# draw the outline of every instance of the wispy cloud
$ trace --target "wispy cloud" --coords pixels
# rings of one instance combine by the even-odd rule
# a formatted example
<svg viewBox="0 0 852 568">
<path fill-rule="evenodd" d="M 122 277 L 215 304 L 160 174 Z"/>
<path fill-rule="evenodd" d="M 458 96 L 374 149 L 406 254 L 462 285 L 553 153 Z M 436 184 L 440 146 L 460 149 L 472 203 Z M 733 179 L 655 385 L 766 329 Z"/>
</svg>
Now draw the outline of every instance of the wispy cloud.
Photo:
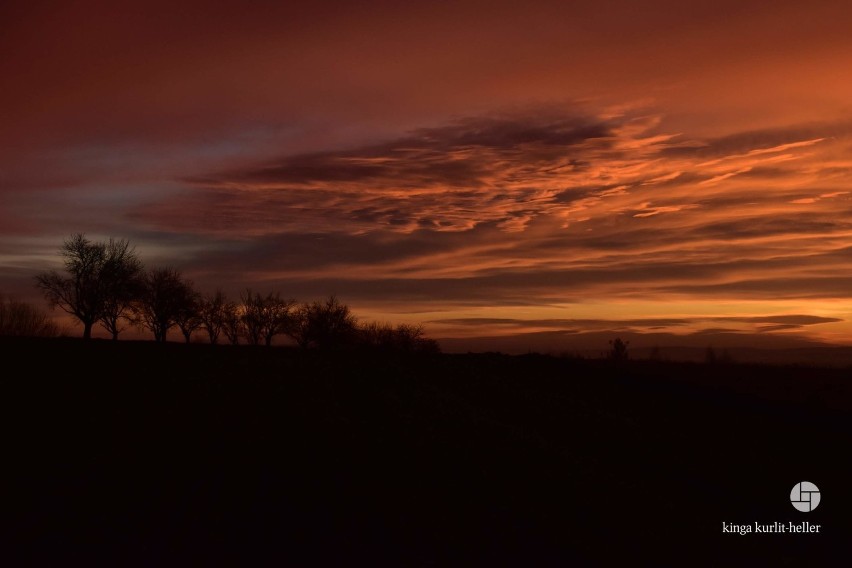
<svg viewBox="0 0 852 568">
<path fill-rule="evenodd" d="M 712 139 L 665 133 L 659 115 L 638 111 L 633 114 L 559 114 L 550 110 L 460 119 L 443 126 L 417 130 L 402 138 L 349 150 L 285 156 L 271 162 L 186 178 L 187 190 L 182 196 L 134 210 L 133 219 L 156 229 L 210 236 L 239 243 L 232 251 L 200 255 L 193 270 L 208 273 L 227 270 L 285 284 L 294 290 L 343 290 L 359 298 L 382 297 L 431 303 L 514 305 L 605 298 L 741 298 L 764 299 L 846 297 L 849 283 L 844 273 L 852 270 L 850 202 L 846 188 L 852 179 L 852 164 L 833 158 L 850 145 L 848 132 L 833 124 L 740 133 Z"/>
<path fill-rule="evenodd" d="M 746 148 L 741 136 L 706 141 L 689 139 L 686 135 L 660 133 L 660 116 L 567 116 L 541 112 L 460 119 L 445 126 L 414 131 L 409 136 L 352 150 L 286 156 L 271 162 L 184 180 L 194 189 L 185 197 L 138 212 L 139 217 L 170 228 L 210 233 L 269 234 L 309 230 L 325 220 L 324 230 L 356 234 L 372 231 L 467 231 L 482 223 L 495 223 L 506 232 L 521 232 L 538 220 L 556 219 L 563 226 L 628 212 L 637 219 L 703 208 L 711 220 L 732 199 L 768 214 L 767 203 L 778 209 L 786 204 L 801 205 L 845 195 L 821 182 L 822 171 L 812 158 L 816 148 L 832 145 L 825 137 L 783 142 L 783 132 L 752 133 L 748 139 L 756 148 Z M 788 137 L 798 135 L 797 129 L 790 128 Z M 835 165 L 831 173 L 836 177 L 840 172 Z M 708 152 L 717 156 L 707 161 Z"/>
</svg>

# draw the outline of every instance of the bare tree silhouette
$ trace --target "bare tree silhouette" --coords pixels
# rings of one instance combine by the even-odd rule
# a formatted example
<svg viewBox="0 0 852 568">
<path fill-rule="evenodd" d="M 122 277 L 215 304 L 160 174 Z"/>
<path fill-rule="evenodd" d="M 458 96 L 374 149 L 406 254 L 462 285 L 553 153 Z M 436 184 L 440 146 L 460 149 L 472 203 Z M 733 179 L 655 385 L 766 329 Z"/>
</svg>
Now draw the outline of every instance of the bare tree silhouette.
<svg viewBox="0 0 852 568">
<path fill-rule="evenodd" d="M 190 343 L 192 334 L 204 324 L 201 315 L 201 306 L 203 298 L 190 281 L 183 281 L 182 301 L 176 317 L 176 324 L 184 336 L 186 343 Z"/>
<path fill-rule="evenodd" d="M 294 317 L 293 309 L 296 304 L 295 299 L 284 299 L 280 297 L 278 293 L 268 295 L 265 299 L 264 316 L 265 323 L 263 336 L 266 346 L 270 346 L 275 335 L 285 333 L 292 328 Z"/>
<path fill-rule="evenodd" d="M 207 333 L 211 344 L 217 344 L 228 315 L 229 303 L 226 296 L 221 290 L 217 290 L 213 295 L 207 295 L 201 299 L 199 314 L 202 326 Z"/>
<path fill-rule="evenodd" d="M 192 289 L 181 277 L 179 272 L 171 268 L 153 268 L 145 276 L 143 292 L 139 300 L 135 305 L 135 317 L 139 325 L 152 331 L 156 342 L 165 342 L 169 330 L 177 324 L 191 297 Z"/>
<path fill-rule="evenodd" d="M 270 293 L 265 296 L 256 293 L 252 293 L 251 289 L 247 289 L 241 296 L 242 304 L 242 319 L 247 339 L 253 345 L 263 344 L 270 346 L 274 336 L 289 331 L 292 326 L 292 309 L 296 302 L 291 299 L 282 299 L 279 293 Z"/>
<path fill-rule="evenodd" d="M 83 324 L 83 338 L 90 339 L 93 325 L 100 320 L 117 337 L 119 331 L 118 320 L 126 314 L 127 307 L 125 299 L 132 289 L 134 280 L 142 269 L 134 250 L 125 239 L 94 243 L 82 234 L 76 234 L 63 242 L 60 251 L 67 276 L 63 276 L 55 271 L 45 272 L 36 276 L 36 286 L 41 289 L 51 308 L 58 307 L 78 320 Z"/>
<path fill-rule="evenodd" d="M 102 327 L 110 333 L 113 340 L 117 340 L 119 335 L 126 327 L 122 322 L 133 323 L 133 304 L 139 297 L 143 288 L 144 266 L 126 240 L 115 241 L 111 239 L 106 244 L 107 259 L 104 272 L 105 299 L 103 313 L 99 321 Z"/>
<path fill-rule="evenodd" d="M 226 301 L 223 307 L 223 317 L 221 329 L 231 345 L 237 345 L 241 337 L 245 335 L 245 331 L 240 311 L 240 307 L 236 302 Z"/>
</svg>

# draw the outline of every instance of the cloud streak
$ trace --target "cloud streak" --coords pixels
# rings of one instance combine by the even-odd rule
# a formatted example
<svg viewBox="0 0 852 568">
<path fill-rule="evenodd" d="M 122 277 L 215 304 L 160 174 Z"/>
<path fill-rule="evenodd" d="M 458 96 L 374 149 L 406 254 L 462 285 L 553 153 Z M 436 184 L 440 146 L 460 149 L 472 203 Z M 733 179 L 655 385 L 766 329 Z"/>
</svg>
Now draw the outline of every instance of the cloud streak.
<svg viewBox="0 0 852 568">
<path fill-rule="evenodd" d="M 701 210 L 683 219 L 712 218 L 739 204 L 757 220 L 771 213 L 795 213 L 794 206 L 844 198 L 836 178 L 849 176 L 849 163 L 821 169 L 816 161 L 826 158 L 816 150 L 838 151 L 839 141 L 822 138 L 786 141 L 782 132 L 755 132 L 748 137 L 755 149 L 748 150 L 741 139 L 730 137 L 706 141 L 690 139 L 683 134 L 660 133 L 659 116 L 566 116 L 542 112 L 467 118 L 442 127 L 422 129 L 392 141 L 346 151 L 291 155 L 267 163 L 184 180 L 195 189 L 185 198 L 137 212 L 143 218 L 180 230 L 264 234 L 302 231 L 315 226 L 319 219 L 335 221 L 323 230 L 356 234 L 380 230 L 408 233 L 419 230 L 467 231 L 482 223 L 495 223 L 506 232 L 522 232 L 536 220 L 556 220 L 562 226 L 626 214 L 639 219 Z M 791 127 L 787 139 L 797 135 Z M 717 156 L 707 161 L 708 151 Z"/>
<path fill-rule="evenodd" d="M 525 295 L 553 301 L 604 296 L 670 298 L 675 296 L 772 298 L 845 297 L 844 267 L 852 269 L 848 252 L 852 226 L 846 215 L 852 206 L 844 187 L 852 180 L 852 166 L 832 159 L 851 146 L 848 131 L 839 132 L 837 125 L 793 127 L 703 139 L 662 131 L 660 117 L 646 112 L 620 115 L 560 114 L 551 110 L 471 117 L 378 144 L 341 151 L 286 156 L 270 162 L 187 179 L 184 196 L 134 210 L 133 220 L 163 230 L 241 240 L 265 277 L 321 283 L 346 275 L 352 289 L 362 285 L 426 295 L 430 289 L 435 298 L 478 298 L 485 289 L 497 304 L 516 302 Z M 226 255 L 219 255 L 210 265 L 234 266 Z M 832 136 L 813 136 L 821 130 L 831 130 Z"/>
</svg>

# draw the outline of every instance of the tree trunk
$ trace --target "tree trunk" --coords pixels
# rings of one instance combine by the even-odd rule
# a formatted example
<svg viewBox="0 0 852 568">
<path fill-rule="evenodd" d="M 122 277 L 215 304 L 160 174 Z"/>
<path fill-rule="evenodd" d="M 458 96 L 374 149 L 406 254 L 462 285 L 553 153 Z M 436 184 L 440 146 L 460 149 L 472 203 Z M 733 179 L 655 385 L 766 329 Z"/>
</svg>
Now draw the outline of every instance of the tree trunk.
<svg viewBox="0 0 852 568">
<path fill-rule="evenodd" d="M 112 339 L 113 341 L 117 341 L 118 339 L 119 333 L 117 329 L 114 329 L 112 332 Z"/>
<path fill-rule="evenodd" d="M 83 339 L 91 339 L 91 331 L 92 333 L 93 322 L 83 321 L 84 324 Z"/>
</svg>

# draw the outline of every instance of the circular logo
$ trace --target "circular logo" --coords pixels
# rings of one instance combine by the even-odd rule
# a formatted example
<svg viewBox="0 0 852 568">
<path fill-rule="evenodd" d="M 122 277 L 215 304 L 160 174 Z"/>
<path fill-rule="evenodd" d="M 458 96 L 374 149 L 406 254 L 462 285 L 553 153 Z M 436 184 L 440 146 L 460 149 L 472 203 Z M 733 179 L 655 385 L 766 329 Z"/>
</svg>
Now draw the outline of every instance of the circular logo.
<svg viewBox="0 0 852 568">
<path fill-rule="evenodd" d="M 819 505 L 820 499 L 820 491 L 816 485 L 806 480 L 795 485 L 792 490 L 790 496 L 791 503 L 798 511 L 805 512 L 813 511 Z"/>
</svg>

